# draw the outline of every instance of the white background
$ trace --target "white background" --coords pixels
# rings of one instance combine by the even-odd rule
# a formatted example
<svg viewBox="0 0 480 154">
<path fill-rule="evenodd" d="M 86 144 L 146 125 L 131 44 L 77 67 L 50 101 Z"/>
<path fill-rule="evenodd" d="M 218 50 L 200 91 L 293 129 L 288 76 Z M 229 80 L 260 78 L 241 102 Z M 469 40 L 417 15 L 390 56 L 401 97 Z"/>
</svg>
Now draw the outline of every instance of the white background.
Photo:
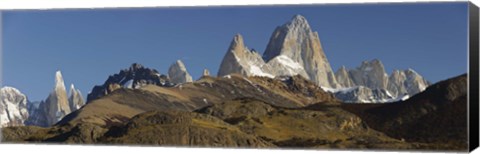
<svg viewBox="0 0 480 154">
<path fill-rule="evenodd" d="M 364 3 L 387 2 L 417 2 L 426 0 L 223 0 L 221 1 L 211 0 L 126 0 L 0 0 L 0 10 L 19 9 L 40 9 L 63 8 L 94 8 L 117 7 L 148 7 L 159 6 L 163 7 L 168 6 L 201 6 L 224 5 L 246 5 L 275 4 L 300 4 L 318 3 L 322 4 L 329 3 Z M 112 153 L 119 154 L 161 153 L 169 153 L 179 154 L 183 153 L 196 154 L 210 154 L 214 153 L 237 154 L 263 154 L 267 153 L 286 154 L 315 154 L 327 152 L 340 154 L 363 153 L 420 153 L 407 151 L 401 152 L 371 151 L 337 151 L 315 150 L 283 150 L 251 149 L 233 149 L 211 148 L 184 148 L 162 147 L 117 146 L 106 146 L 66 145 L 53 145 L 13 144 L 0 144 L 0 154 L 19 154 L 26 153 L 30 154 L 45 153 L 82 154 L 108 154 Z M 472 0 L 478 6 L 480 0 Z M 480 150 L 477 149 L 474 153 L 479 154 Z M 437 1 L 449 1 L 447 0 L 434 0 Z"/>
</svg>

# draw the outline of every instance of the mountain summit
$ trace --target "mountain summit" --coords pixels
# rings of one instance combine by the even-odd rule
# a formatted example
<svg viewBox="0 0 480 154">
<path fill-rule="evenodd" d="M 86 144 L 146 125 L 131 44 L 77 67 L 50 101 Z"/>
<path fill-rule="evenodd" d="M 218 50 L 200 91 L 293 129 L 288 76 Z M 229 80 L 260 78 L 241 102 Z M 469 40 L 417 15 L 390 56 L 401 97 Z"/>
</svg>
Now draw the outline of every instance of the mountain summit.
<svg viewBox="0 0 480 154">
<path fill-rule="evenodd" d="M 188 72 L 184 64 L 181 60 L 177 60 L 175 63 L 170 66 L 168 73 L 168 75 L 172 83 L 179 84 L 177 83 L 193 82 L 192 77 Z"/>
</svg>

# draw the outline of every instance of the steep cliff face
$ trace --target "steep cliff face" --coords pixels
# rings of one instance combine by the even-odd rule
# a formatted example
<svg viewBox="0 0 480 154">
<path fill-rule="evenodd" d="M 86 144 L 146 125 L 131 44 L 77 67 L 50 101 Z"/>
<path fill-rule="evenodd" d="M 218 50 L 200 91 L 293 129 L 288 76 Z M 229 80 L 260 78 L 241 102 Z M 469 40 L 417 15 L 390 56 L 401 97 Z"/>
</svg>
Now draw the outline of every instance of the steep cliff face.
<svg viewBox="0 0 480 154">
<path fill-rule="evenodd" d="M 306 19 L 302 15 L 297 15 L 292 18 L 292 20 L 285 24 L 276 28 L 272 35 L 265 51 L 263 57 L 267 62 L 278 56 L 283 55 L 289 58 L 302 66 L 305 71 L 307 76 L 304 77 L 311 80 L 320 86 L 334 88 L 339 86 L 336 82 L 334 74 L 324 52 L 317 32 L 312 31 Z"/>
</svg>

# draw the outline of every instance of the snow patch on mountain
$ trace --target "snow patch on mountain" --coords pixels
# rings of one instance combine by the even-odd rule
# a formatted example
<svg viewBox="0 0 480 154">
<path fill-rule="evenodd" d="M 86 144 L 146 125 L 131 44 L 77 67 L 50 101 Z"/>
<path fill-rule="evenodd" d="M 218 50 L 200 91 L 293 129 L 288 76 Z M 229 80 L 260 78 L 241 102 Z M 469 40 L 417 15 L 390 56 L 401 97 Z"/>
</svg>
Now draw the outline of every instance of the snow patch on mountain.
<svg viewBox="0 0 480 154">
<path fill-rule="evenodd" d="M 267 73 L 264 72 L 261 68 L 254 65 L 251 65 L 250 68 L 249 72 L 251 72 L 249 73 L 253 75 L 251 76 L 262 76 L 272 78 L 276 77 L 275 76 L 271 74 Z"/>
</svg>

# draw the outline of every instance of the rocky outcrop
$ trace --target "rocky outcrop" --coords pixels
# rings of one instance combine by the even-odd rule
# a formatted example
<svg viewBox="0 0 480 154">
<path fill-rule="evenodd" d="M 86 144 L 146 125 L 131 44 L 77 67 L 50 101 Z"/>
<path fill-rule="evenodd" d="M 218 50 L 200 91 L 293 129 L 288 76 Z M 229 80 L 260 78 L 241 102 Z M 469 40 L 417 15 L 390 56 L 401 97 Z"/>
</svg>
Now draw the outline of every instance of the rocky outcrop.
<svg viewBox="0 0 480 154">
<path fill-rule="evenodd" d="M 4 87 L 0 89 L 0 127 L 15 126 L 22 126 L 29 115 L 27 107 L 28 103 L 27 97 L 17 89 L 12 87 Z"/>
<path fill-rule="evenodd" d="M 114 91 L 123 87 L 124 88 L 138 89 L 139 88 L 146 85 L 155 85 L 169 87 L 175 85 L 172 84 L 167 76 L 159 73 L 157 70 L 153 69 L 146 68 L 140 64 L 134 63 L 127 69 L 122 70 L 118 73 L 110 76 L 108 78 L 103 85 L 98 85 L 94 87 L 87 97 L 87 103 L 93 100 L 104 96 L 109 94 Z"/>
<path fill-rule="evenodd" d="M 290 22 L 276 28 L 271 37 L 263 56 L 264 60 L 268 62 L 278 56 L 283 55 L 289 58 L 294 62 L 300 64 L 303 68 L 308 76 L 303 76 L 306 78 L 311 80 L 320 86 L 332 88 L 338 87 L 334 74 L 324 52 L 317 32 L 312 31 L 306 19 L 300 15 L 295 15 Z"/>
<path fill-rule="evenodd" d="M 412 69 L 408 69 L 404 71 L 406 78 L 404 82 L 404 85 L 406 90 L 408 94 L 412 96 L 425 90 L 425 89 L 431 84 L 420 75 Z"/>
<path fill-rule="evenodd" d="M 397 101 L 397 99 L 390 94 L 387 90 L 383 89 L 371 89 L 367 87 L 361 86 L 356 86 L 354 87 L 344 88 L 332 90 L 330 90 L 335 96 L 336 98 L 341 100 L 346 103 L 381 103 Z"/>
<path fill-rule="evenodd" d="M 240 74 L 246 76 L 265 76 L 274 77 L 270 72 L 270 68 L 266 65 L 264 61 L 258 52 L 251 50 L 246 47 L 244 43 L 243 38 L 240 34 L 236 34 L 233 39 L 228 50 L 223 59 L 218 72 L 217 76 L 223 76 L 228 75 L 234 73 Z"/>
<path fill-rule="evenodd" d="M 181 60 L 177 60 L 174 64 L 171 65 L 168 72 L 168 76 L 171 82 L 175 84 L 190 82 L 193 82 L 192 77 L 188 72 L 184 64 Z"/>
<path fill-rule="evenodd" d="M 79 89 L 75 89 L 74 84 L 71 84 L 70 88 L 69 97 L 69 105 L 72 112 L 77 110 L 81 108 L 85 103 L 82 95 Z"/>
<path fill-rule="evenodd" d="M 374 89 L 387 89 L 388 80 L 388 76 L 381 61 L 377 59 L 375 59 L 371 61 L 363 61 L 361 65 L 361 66 L 358 67 L 349 71 L 351 79 L 356 84 L 354 85 L 369 87 L 367 88 Z"/>
<path fill-rule="evenodd" d="M 342 66 L 335 74 L 336 79 L 338 83 L 341 87 L 354 87 L 356 85 L 352 80 L 350 77 L 348 70 L 344 67 L 346 66 Z"/>
<path fill-rule="evenodd" d="M 210 73 L 208 69 L 204 69 L 202 75 L 203 76 L 210 76 Z"/>
</svg>

